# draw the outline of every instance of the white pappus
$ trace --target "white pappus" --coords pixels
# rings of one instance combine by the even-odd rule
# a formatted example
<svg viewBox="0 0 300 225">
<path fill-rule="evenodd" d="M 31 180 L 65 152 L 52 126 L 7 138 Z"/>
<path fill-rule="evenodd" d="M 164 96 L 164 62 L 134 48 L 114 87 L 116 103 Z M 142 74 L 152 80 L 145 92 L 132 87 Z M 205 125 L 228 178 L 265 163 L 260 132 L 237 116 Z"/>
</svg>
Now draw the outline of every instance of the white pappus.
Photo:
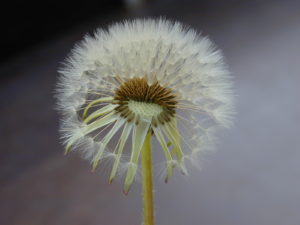
<svg viewBox="0 0 300 225">
<path fill-rule="evenodd" d="M 124 191 L 128 192 L 139 167 L 139 159 L 141 147 L 145 139 L 146 133 L 150 130 L 161 145 L 161 149 L 154 149 L 154 151 L 162 151 L 165 157 L 166 180 L 170 178 L 174 167 L 178 167 L 185 174 L 188 161 L 197 165 L 200 153 L 210 149 L 214 143 L 215 131 L 220 127 L 230 127 L 233 113 L 233 97 L 231 77 L 224 64 L 221 52 L 217 50 L 208 38 L 200 36 L 195 30 L 186 28 L 180 23 L 162 19 L 137 19 L 114 24 L 106 30 L 98 29 L 93 36 L 86 36 L 82 42 L 76 45 L 60 70 L 60 76 L 57 88 L 58 109 L 62 118 L 60 131 L 66 147 L 66 151 L 73 150 L 81 151 L 85 157 L 91 160 L 94 170 L 105 157 L 113 157 L 112 169 L 109 180 L 112 181 L 120 169 L 126 170 Z M 128 159 L 124 158 L 125 153 L 129 155 Z M 130 148 L 125 146 L 131 141 Z M 107 145 L 113 146 L 110 150 Z"/>
</svg>

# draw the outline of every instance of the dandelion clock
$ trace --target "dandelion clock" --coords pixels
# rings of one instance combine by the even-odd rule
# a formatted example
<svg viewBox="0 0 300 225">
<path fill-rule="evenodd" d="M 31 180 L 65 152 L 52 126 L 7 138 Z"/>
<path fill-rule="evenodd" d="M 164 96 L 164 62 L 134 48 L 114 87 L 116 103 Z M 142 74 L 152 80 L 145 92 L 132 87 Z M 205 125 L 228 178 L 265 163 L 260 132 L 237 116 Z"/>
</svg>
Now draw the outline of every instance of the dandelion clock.
<svg viewBox="0 0 300 225">
<path fill-rule="evenodd" d="M 116 176 L 121 176 L 124 181 L 123 192 L 127 194 L 139 170 L 141 172 L 144 213 L 143 220 L 144 225 L 154 225 L 153 206 L 152 163 L 162 163 L 152 161 L 152 154 L 160 151 L 164 158 L 163 164 L 166 182 L 172 177 L 173 170 L 177 169 L 184 174 L 188 173 L 187 165 L 199 165 L 202 153 L 213 148 L 216 132 L 220 127 L 230 127 L 233 108 L 233 99 L 231 79 L 224 63 L 222 54 L 214 46 L 208 38 L 200 36 L 195 30 L 187 28 L 177 22 L 173 22 L 163 19 L 139 19 L 114 24 L 106 30 L 99 29 L 91 36 L 86 36 L 82 42 L 76 45 L 60 70 L 60 75 L 56 90 L 57 94 L 58 108 L 61 115 L 60 131 L 65 147 L 66 153 L 70 151 L 77 151 L 90 162 L 93 172 L 103 162 L 109 158 L 111 163 L 108 181 L 112 182 Z M 151 147 L 151 139 L 156 139 L 160 145 L 156 148 Z"/>
</svg>

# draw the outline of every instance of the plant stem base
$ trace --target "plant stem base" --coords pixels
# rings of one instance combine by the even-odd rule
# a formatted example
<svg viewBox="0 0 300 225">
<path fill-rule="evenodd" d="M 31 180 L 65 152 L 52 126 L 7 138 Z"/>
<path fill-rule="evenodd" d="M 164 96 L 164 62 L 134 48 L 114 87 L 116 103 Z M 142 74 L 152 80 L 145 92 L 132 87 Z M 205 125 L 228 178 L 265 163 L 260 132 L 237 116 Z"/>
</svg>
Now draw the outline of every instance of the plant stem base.
<svg viewBox="0 0 300 225">
<path fill-rule="evenodd" d="M 154 225 L 154 217 L 153 196 L 153 192 L 152 171 L 152 161 L 151 140 L 151 132 L 149 131 L 147 135 L 144 143 L 142 149 L 142 184 L 143 206 L 143 210 L 144 214 L 143 221 L 144 221 L 143 225 Z"/>
</svg>

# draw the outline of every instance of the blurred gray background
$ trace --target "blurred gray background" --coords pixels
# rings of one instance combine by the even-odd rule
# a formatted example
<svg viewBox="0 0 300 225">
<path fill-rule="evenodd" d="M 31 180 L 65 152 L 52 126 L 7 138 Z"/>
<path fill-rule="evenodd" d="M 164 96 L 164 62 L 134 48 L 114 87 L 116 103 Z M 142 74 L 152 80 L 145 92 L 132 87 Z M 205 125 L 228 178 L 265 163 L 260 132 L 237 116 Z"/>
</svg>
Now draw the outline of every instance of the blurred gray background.
<svg viewBox="0 0 300 225">
<path fill-rule="evenodd" d="M 136 2 L 128 0 L 103 12 L 100 5 L 99 13 L 92 18 L 74 23 L 72 27 L 38 43 L 3 60 L 0 65 L 1 82 L 0 89 L 0 224 L 7 225 L 125 225 L 141 224 L 141 207 L 140 182 L 135 183 L 128 196 L 122 194 L 122 179 L 109 186 L 107 172 L 91 174 L 89 163 L 81 159 L 79 155 L 73 153 L 67 157 L 63 156 L 63 147 L 59 144 L 58 127 L 58 116 L 54 110 L 53 91 L 57 77 L 57 68 L 74 44 L 81 39 L 86 32 L 91 32 L 98 27 L 104 27 L 113 22 L 129 18 L 165 15 L 167 18 L 180 20 L 207 35 L 222 49 L 234 77 L 236 92 L 238 96 L 237 115 L 234 128 L 219 134 L 218 150 L 206 158 L 201 171 L 193 169 L 187 178 L 177 172 L 167 185 L 160 178 L 155 179 L 156 223 L 162 225 L 300 225 L 300 219 L 300 76 L 300 1 L 216 1 L 173 1 L 169 0 Z"/>
</svg>

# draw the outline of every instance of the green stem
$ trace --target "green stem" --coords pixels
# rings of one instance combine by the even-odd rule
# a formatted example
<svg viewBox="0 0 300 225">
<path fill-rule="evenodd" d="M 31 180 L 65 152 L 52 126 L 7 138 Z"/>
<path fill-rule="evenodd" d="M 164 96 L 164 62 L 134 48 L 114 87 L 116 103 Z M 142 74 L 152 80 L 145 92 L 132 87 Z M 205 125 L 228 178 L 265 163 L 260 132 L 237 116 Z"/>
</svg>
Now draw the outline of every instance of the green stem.
<svg viewBox="0 0 300 225">
<path fill-rule="evenodd" d="M 151 132 L 149 131 L 147 135 L 144 143 L 142 149 L 142 188 L 143 200 L 144 216 L 143 221 L 144 219 L 144 224 L 142 225 L 154 225 L 154 216 L 153 197 L 153 193 L 152 172 L 152 161 L 151 140 Z"/>
</svg>

